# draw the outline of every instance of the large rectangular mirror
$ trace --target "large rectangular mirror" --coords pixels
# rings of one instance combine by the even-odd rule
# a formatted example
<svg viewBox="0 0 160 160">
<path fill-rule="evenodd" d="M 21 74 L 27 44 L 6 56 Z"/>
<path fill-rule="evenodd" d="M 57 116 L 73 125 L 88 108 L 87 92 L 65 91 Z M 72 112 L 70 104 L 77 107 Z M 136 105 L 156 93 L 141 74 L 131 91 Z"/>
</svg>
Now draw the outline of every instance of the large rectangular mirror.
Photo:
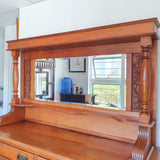
<svg viewBox="0 0 160 160">
<path fill-rule="evenodd" d="M 86 105 L 90 105 L 96 107 L 110 108 L 119 109 L 125 110 L 126 106 L 126 82 L 127 58 L 126 54 L 118 54 L 114 55 L 105 55 L 82 57 L 67 58 L 45 59 L 39 59 L 35 60 L 35 99 L 49 100 L 61 102 L 66 103 L 74 103 Z"/>
</svg>

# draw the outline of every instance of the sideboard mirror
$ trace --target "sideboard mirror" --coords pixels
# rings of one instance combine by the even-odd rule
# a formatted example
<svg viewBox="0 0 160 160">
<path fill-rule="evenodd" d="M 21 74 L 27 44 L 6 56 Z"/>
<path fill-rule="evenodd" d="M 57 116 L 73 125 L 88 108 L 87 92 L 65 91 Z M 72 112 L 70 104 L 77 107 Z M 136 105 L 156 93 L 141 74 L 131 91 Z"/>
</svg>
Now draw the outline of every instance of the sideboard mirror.
<svg viewBox="0 0 160 160">
<path fill-rule="evenodd" d="M 8 42 L 8 49 L 12 51 L 12 56 L 14 60 L 13 77 L 14 75 L 14 95 L 12 99 L 12 103 L 18 104 L 22 102 L 40 103 L 36 101 L 38 98 L 35 93 L 35 71 L 35 60 L 54 59 L 59 58 L 62 60 L 70 61 L 69 73 L 77 74 L 76 71 L 81 75 L 86 75 L 87 69 L 87 57 L 90 56 L 97 57 L 103 55 L 109 55 L 126 54 L 126 82 L 126 87 L 123 92 L 117 93 L 123 96 L 125 100 L 119 99 L 124 104 L 116 105 L 119 103 L 107 102 L 103 103 L 109 104 L 113 107 L 122 109 L 126 109 L 128 111 L 139 111 L 148 113 L 149 109 L 149 96 L 150 77 L 149 79 L 150 71 L 150 60 L 154 54 L 152 54 L 155 44 L 153 44 L 153 40 L 158 39 L 157 30 L 153 30 L 153 26 L 159 27 L 156 19 L 148 19 L 150 20 L 138 21 L 131 23 L 123 23 L 125 24 L 107 26 L 64 33 L 45 36 L 15 41 Z M 48 100 L 61 102 L 62 100 L 56 98 L 63 92 L 58 91 L 56 82 L 51 80 L 56 80 L 56 76 L 53 76 L 57 73 L 48 75 L 48 92 L 51 97 L 42 96 L 42 100 Z M 18 94 L 18 58 L 21 52 L 21 98 L 19 98 Z M 92 91 L 86 94 L 92 94 L 92 98 L 88 98 L 92 101 L 84 104 L 83 105 L 97 104 L 98 94 Z M 85 88 L 73 80 L 73 84 L 78 87 L 77 92 L 85 93 Z M 97 83 L 89 87 L 89 84 L 87 88 L 97 88 Z M 97 80 L 103 78 L 98 77 L 96 68 L 94 74 L 96 76 Z M 83 59 L 76 61 L 70 59 L 72 58 L 76 58 L 80 57 Z M 57 105 L 59 103 L 49 102 L 45 104 Z M 68 105 L 68 108 L 72 106 L 76 107 L 79 105 Z M 47 64 L 47 66 L 54 65 L 52 62 Z M 63 68 L 63 70 L 68 69 L 68 66 Z M 62 77 L 71 78 L 68 75 Z M 147 24 L 149 28 L 144 27 Z M 58 67 L 56 64 L 55 66 L 56 70 Z M 73 68 L 76 64 L 77 68 Z M 126 96 L 122 93 L 126 92 Z M 78 107 L 82 108 L 85 106 L 80 106 Z M 110 76 L 114 79 L 113 75 Z M 58 70 L 60 76 L 60 70 Z M 53 71 L 54 67 L 52 67 Z"/>
<path fill-rule="evenodd" d="M 126 105 L 129 106 L 131 102 L 125 100 L 132 94 L 130 93 L 126 96 L 126 91 L 130 86 L 129 82 L 131 79 L 131 67 L 129 62 L 127 66 L 127 56 L 129 61 L 131 55 L 121 54 L 116 54 L 112 55 L 103 55 L 80 57 L 75 57 L 59 58 L 51 59 L 53 58 L 45 59 L 35 59 L 35 90 L 42 88 L 40 81 L 41 81 L 41 77 L 36 74 L 41 72 L 43 73 L 47 73 L 48 78 L 47 79 L 48 81 L 46 87 L 47 94 L 42 95 L 37 97 L 37 92 L 35 92 L 35 98 L 33 99 L 39 100 L 52 101 L 57 102 L 78 104 L 91 106 L 93 107 L 108 108 L 122 110 L 126 110 Z"/>
</svg>

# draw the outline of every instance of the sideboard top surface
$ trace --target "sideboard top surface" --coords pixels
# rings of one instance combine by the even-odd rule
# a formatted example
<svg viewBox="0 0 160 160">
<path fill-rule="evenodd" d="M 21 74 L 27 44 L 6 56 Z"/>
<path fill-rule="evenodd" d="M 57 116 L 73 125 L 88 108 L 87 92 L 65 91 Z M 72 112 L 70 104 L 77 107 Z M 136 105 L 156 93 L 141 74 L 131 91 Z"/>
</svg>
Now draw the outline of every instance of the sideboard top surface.
<svg viewBox="0 0 160 160">
<path fill-rule="evenodd" d="M 77 159 L 91 159 L 95 160 L 102 159 L 113 159 L 118 160 L 123 159 L 127 159 L 129 156 L 133 147 L 133 144 L 127 144 L 122 142 L 114 141 L 109 139 L 101 138 L 76 132 L 71 131 L 49 126 L 31 122 L 26 121 L 22 121 L 6 126 L 0 127 L 0 141 L 7 144 L 12 145 L 20 149 L 25 150 L 31 153 L 34 153 L 43 157 L 50 158 L 56 157 L 62 159 L 66 158 Z"/>
</svg>

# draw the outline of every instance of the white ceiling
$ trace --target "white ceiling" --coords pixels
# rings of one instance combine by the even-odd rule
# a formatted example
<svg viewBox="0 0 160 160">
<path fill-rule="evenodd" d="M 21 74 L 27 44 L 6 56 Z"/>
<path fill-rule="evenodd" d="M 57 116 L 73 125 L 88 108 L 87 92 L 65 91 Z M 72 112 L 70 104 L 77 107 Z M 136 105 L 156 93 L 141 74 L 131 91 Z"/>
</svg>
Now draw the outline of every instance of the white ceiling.
<svg viewBox="0 0 160 160">
<path fill-rule="evenodd" d="M 19 16 L 19 8 L 29 5 L 30 5 L 44 1 L 46 0 L 0 0 L 0 26 L 4 26 L 14 24 L 16 22 L 16 18 L 20 17 Z"/>
</svg>

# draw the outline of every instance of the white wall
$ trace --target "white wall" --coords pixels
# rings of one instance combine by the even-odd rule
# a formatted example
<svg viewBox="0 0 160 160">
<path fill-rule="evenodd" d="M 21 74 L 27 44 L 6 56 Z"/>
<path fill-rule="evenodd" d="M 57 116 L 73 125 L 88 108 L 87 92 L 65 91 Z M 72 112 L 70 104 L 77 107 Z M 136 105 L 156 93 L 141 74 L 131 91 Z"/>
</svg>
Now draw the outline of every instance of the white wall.
<svg viewBox="0 0 160 160">
<path fill-rule="evenodd" d="M 55 93 L 55 97 L 54 97 L 56 101 L 60 101 L 60 95 L 59 92 L 60 94 L 59 88 L 60 90 L 60 81 L 64 76 L 64 71 L 65 73 L 64 68 L 65 70 L 66 66 L 63 59 L 62 58 L 58 58 L 56 59 L 55 60 L 55 89 L 54 87 L 55 92 L 53 93 Z"/>
<path fill-rule="evenodd" d="M 2 14 L 0 14 L 0 27 L 3 27 L 16 24 L 16 20 L 19 16 L 19 10 L 18 9 L 16 10 Z"/>
<path fill-rule="evenodd" d="M 10 111 L 10 106 L 8 105 L 11 101 L 11 98 L 13 94 L 12 91 L 13 91 L 12 84 L 12 60 L 11 53 L 8 51 L 6 51 L 7 47 L 7 43 L 5 43 L 5 53 L 4 58 L 3 60 L 5 65 L 4 68 L 4 91 L 3 104 L 4 102 L 3 109 L 3 114 L 5 114 Z M 13 25 L 5 27 L 5 41 L 14 40 L 16 39 L 16 25 Z"/>
<path fill-rule="evenodd" d="M 86 56 L 86 72 L 79 73 L 77 72 L 69 72 L 69 60 L 64 60 L 66 61 L 65 66 L 66 66 L 65 73 L 64 72 L 65 77 L 70 77 L 75 85 L 76 86 L 80 88 L 81 87 L 83 88 L 83 92 L 84 94 L 88 94 L 88 80 L 89 82 L 88 77 L 88 59 Z"/>
<path fill-rule="evenodd" d="M 156 17 L 160 18 L 160 1 L 158 0 L 100 0 L 48 0 L 37 4 L 26 7 L 20 9 L 20 38 L 32 37 L 37 36 L 62 32 L 75 30 L 100 26 L 130 21 L 141 19 Z M 160 117 L 159 119 L 160 111 L 160 99 L 158 99 L 157 114 L 158 118 L 157 119 L 157 146 L 160 146 Z M 158 97 L 160 97 L 160 93 L 158 93 Z M 159 57 L 159 64 L 160 62 L 160 55 Z M 160 91 L 160 84 L 158 89 Z M 160 74 L 159 79 L 160 81 Z"/>
<path fill-rule="evenodd" d="M 3 62 L 4 56 L 4 29 L 2 26 L 0 29 L 0 89 L 1 87 L 0 92 L 0 102 L 3 102 L 3 89 L 2 91 L 3 86 L 3 82 L 4 70 L 3 72 L 4 64 L 4 60 Z M 3 105 L 0 105 L 0 116 L 3 110 Z"/>
<path fill-rule="evenodd" d="M 48 34 L 74 30 L 85 28 L 105 25 L 136 20 L 141 19 L 153 17 L 160 17 L 160 10 L 159 8 L 160 4 L 160 0 L 100 0 L 48 0 L 43 2 L 30 6 L 25 7 L 20 9 L 20 37 L 22 38 L 26 37 L 30 37 Z"/>
<path fill-rule="evenodd" d="M 86 72 L 84 73 L 70 73 L 69 70 L 69 59 L 65 58 L 56 58 L 55 61 L 55 92 L 54 90 L 55 95 L 55 99 L 56 101 L 60 101 L 60 81 L 65 77 L 70 77 L 72 80 L 73 84 L 74 84 L 79 87 L 82 87 L 83 88 L 83 92 L 84 94 L 88 94 L 88 69 L 87 69 L 88 67 L 87 62 L 88 62 L 86 59 Z"/>
</svg>

